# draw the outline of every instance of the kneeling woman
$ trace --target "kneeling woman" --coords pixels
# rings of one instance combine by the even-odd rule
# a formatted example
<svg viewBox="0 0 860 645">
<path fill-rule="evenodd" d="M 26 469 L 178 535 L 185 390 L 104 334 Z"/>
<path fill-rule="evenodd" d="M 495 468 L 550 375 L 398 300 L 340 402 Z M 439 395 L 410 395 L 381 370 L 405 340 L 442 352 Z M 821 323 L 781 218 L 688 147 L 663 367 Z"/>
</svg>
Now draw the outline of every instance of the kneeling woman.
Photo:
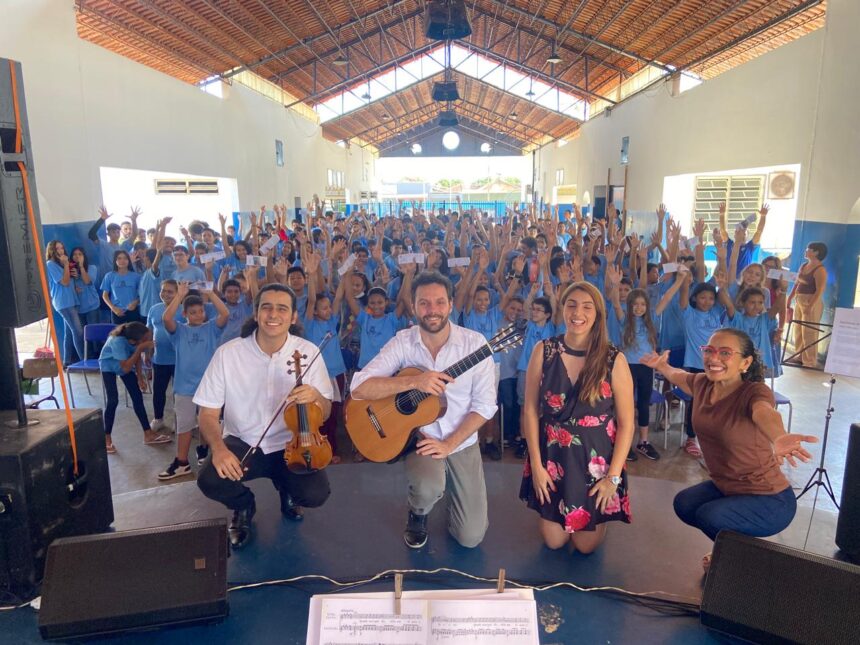
<svg viewBox="0 0 860 645">
<path fill-rule="evenodd" d="M 792 488 L 779 468 L 785 459 L 794 467 L 797 459 L 806 462 L 811 457 L 800 442 L 817 442 L 817 437 L 785 433 L 781 415 L 775 409 L 772 391 L 763 382 L 763 365 L 749 336 L 743 331 L 725 328 L 715 332 L 701 349 L 705 373 L 692 374 L 668 365 L 668 352 L 646 356 L 642 361 L 660 372 L 673 384 L 693 396 L 693 418 L 705 462 L 712 479 L 681 491 L 674 499 L 675 512 L 682 521 L 699 529 L 713 540 L 721 529 L 728 529 L 755 537 L 766 537 L 781 532 L 791 523 L 796 511 L 796 502 Z M 706 572 L 711 560 L 709 554 L 702 560 Z"/>
<path fill-rule="evenodd" d="M 523 413 L 523 433 L 528 444 L 528 458 L 519 496 L 541 515 L 540 530 L 547 546 L 556 550 L 570 543 L 583 554 L 593 552 L 605 538 L 607 520 L 631 521 L 625 464 L 633 438 L 633 387 L 631 374 L 625 356 L 608 342 L 605 303 L 599 291 L 586 281 L 568 286 L 559 302 L 566 329 L 564 335 L 544 340 L 535 346 L 528 364 Z"/>
</svg>

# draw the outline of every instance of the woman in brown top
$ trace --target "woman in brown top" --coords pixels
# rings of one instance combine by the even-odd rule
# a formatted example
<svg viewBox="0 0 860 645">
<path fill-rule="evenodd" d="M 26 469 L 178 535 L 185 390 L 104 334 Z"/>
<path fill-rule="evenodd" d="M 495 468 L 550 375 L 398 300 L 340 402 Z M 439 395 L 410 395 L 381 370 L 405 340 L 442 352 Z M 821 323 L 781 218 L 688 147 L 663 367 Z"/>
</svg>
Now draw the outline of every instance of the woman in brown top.
<svg viewBox="0 0 860 645">
<path fill-rule="evenodd" d="M 817 325 L 820 321 L 823 310 L 823 295 L 826 287 L 828 275 L 822 263 L 828 252 L 827 246 L 821 242 L 810 242 L 805 251 L 806 262 L 800 267 L 797 280 L 788 298 L 789 305 L 794 298 L 793 319 L 797 322 L 805 322 L 813 326 L 795 324 L 793 342 L 796 352 L 800 352 L 800 359 L 793 359 L 789 362 L 801 363 L 805 367 L 817 367 L 817 343 L 819 336 Z"/>
<path fill-rule="evenodd" d="M 728 529 L 756 537 L 765 537 L 778 533 L 787 527 L 795 516 L 796 502 L 792 489 L 779 468 L 785 459 L 794 467 L 797 460 L 809 461 L 811 455 L 801 446 L 801 442 L 817 442 L 817 437 L 785 433 L 781 415 L 775 410 L 772 392 L 763 382 L 763 365 L 749 336 L 743 331 L 727 328 L 716 331 L 702 350 L 705 373 L 692 374 L 668 365 L 668 352 L 642 357 L 641 362 L 659 371 L 674 385 L 693 397 L 693 418 L 704 459 L 712 479 L 681 491 L 674 499 L 675 512 L 682 521 L 701 530 L 713 540 L 721 529 Z M 702 562 L 706 572 L 710 562 L 709 553 Z"/>
</svg>

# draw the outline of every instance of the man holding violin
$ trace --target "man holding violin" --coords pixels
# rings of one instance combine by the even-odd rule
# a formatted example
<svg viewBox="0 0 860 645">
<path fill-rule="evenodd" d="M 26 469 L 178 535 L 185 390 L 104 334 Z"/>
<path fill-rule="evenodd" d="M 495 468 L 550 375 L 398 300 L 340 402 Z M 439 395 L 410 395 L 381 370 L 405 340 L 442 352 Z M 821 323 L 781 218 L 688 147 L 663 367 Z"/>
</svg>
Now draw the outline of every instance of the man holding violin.
<svg viewBox="0 0 860 645">
<path fill-rule="evenodd" d="M 297 320 L 296 296 L 287 286 L 271 284 L 261 288 L 254 302 L 254 317 L 246 322 L 240 337 L 224 344 L 214 354 L 193 399 L 199 407 L 199 428 L 204 439 L 210 446 L 211 456 L 198 475 L 198 486 L 205 495 L 224 504 L 234 512 L 228 533 L 233 548 L 243 548 L 253 537 L 251 522 L 256 510 L 253 492 L 241 482 L 262 477 L 271 479 L 280 496 L 282 514 L 289 519 L 302 519 L 298 506 L 320 507 L 330 495 L 328 477 L 323 469 L 300 475 L 289 471 L 284 460 L 284 449 L 291 437 L 282 415 L 278 414 L 257 450 L 248 455 L 248 451 L 260 441 L 261 436 L 285 397 L 288 404 L 318 405 L 324 419 L 330 415 L 332 387 L 323 358 L 312 361 L 318 352 L 317 346 L 289 332 Z M 297 350 L 305 359 L 301 368 L 303 384 L 296 388 L 296 372 L 292 357 Z M 224 412 L 223 434 L 219 418 L 223 406 Z"/>
</svg>

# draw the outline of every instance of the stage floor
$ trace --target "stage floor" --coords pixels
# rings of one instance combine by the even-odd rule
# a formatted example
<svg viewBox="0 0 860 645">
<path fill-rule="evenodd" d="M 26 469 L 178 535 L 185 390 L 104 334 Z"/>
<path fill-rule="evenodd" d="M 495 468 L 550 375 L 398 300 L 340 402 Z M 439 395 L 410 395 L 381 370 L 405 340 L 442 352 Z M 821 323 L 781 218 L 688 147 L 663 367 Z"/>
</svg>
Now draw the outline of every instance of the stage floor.
<svg viewBox="0 0 860 645">
<path fill-rule="evenodd" d="M 228 559 L 229 585 L 287 578 L 307 574 L 322 574 L 337 579 L 365 579 L 387 569 L 431 569 L 446 567 L 493 579 L 505 567 L 508 579 L 536 583 L 570 581 L 582 586 L 616 586 L 635 592 L 665 591 L 697 604 L 702 594 L 701 556 L 712 548 L 708 538 L 674 518 L 671 500 L 682 484 L 647 478 L 631 478 L 632 524 L 611 523 L 605 545 L 591 556 L 545 549 L 537 532 L 537 515 L 517 499 L 521 467 L 502 463 L 485 463 L 491 523 L 484 542 L 476 549 L 464 549 L 446 534 L 444 500 L 431 513 L 429 545 L 418 551 L 409 550 L 401 540 L 406 517 L 404 466 L 364 464 L 329 467 L 332 495 L 324 507 L 306 511 L 304 523 L 282 521 L 276 491 L 266 479 L 251 483 L 257 496 L 256 541 Z M 663 616 L 655 611 L 596 594 L 565 590 L 536 592 L 542 644 L 596 643 L 725 643 L 734 641 L 704 629 L 694 617 Z M 331 591 L 331 587 L 320 583 L 302 583 L 300 588 L 292 585 L 235 591 L 229 594 L 230 616 L 219 624 L 168 629 L 100 640 L 104 643 L 305 643 L 309 595 Z M 204 498 L 192 481 L 114 496 L 116 530 L 158 526 L 227 515 L 223 507 Z M 36 614 L 30 607 L 0 614 L 0 630 L 6 643 L 40 643 Z M 405 575 L 404 589 L 476 587 L 465 579 L 448 575 L 436 577 Z M 813 549 L 832 556 L 833 514 L 817 512 Z M 809 519 L 809 509 L 801 509 L 792 526 L 776 540 L 801 547 Z M 380 591 L 392 588 L 390 581 L 359 588 L 363 591 Z M 164 586 L 170 586 L 170 571 L 165 571 Z"/>
</svg>

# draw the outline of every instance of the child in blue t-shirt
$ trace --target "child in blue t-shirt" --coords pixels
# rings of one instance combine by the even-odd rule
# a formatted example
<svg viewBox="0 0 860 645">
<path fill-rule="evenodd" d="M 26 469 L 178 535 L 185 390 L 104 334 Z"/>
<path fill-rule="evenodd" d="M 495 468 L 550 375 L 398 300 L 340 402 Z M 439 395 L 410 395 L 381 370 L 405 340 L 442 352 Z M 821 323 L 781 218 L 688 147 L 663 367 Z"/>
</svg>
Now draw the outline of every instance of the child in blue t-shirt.
<svg viewBox="0 0 860 645">
<path fill-rule="evenodd" d="M 682 275 L 663 296 L 653 310 L 646 290 L 640 288 L 631 290 L 627 297 L 626 307 L 622 307 L 617 286 L 620 270 L 611 268 L 607 273 L 607 286 L 614 312 L 608 314 L 609 320 L 615 319 L 618 323 L 618 340 L 616 344 L 622 351 L 629 364 L 635 388 L 637 413 L 640 441 L 636 446 L 636 450 L 647 458 L 653 460 L 659 459 L 660 455 L 648 441 L 650 420 L 650 404 L 653 387 L 653 369 L 641 362 L 642 357 L 657 351 L 662 313 L 670 303 L 675 294 L 680 288 L 687 271 L 682 268 Z M 632 448 L 627 460 L 635 460 L 636 456 Z"/>
<path fill-rule="evenodd" d="M 191 432 L 196 426 L 196 406 L 193 402 L 193 396 L 214 353 L 218 346 L 221 333 L 229 317 L 229 311 L 222 301 L 210 291 L 203 292 L 203 296 L 208 297 L 217 311 L 216 319 L 207 320 L 203 297 L 188 295 L 189 289 L 187 282 L 179 282 L 176 295 L 164 311 L 162 318 L 165 329 L 169 333 L 176 353 L 174 377 L 174 408 L 177 438 L 177 454 L 172 463 L 158 475 L 159 480 L 166 480 L 192 473 L 188 457 L 192 437 Z M 208 454 L 208 449 L 202 442 L 197 449 L 198 463 L 202 462 Z M 177 323 L 175 317 L 181 302 L 187 323 Z"/>
<path fill-rule="evenodd" d="M 132 401 L 134 411 L 144 432 L 144 444 L 153 445 L 169 442 L 170 438 L 151 429 L 142 397 L 142 391 L 145 387 L 145 381 L 140 366 L 142 353 L 153 346 L 150 332 L 142 322 L 120 324 L 111 333 L 101 351 L 99 358 L 99 366 L 105 390 L 106 405 L 104 413 L 104 427 L 106 438 L 106 449 L 109 454 L 117 453 L 112 440 L 112 432 L 118 400 L 117 375 L 121 379 Z"/>
<path fill-rule="evenodd" d="M 256 294 L 256 271 L 252 266 L 250 270 L 246 269 L 246 274 L 251 276 L 247 282 L 250 287 L 247 294 L 242 292 L 242 287 L 239 281 L 235 279 L 220 280 L 220 291 L 223 295 L 225 305 L 229 313 L 228 321 L 221 334 L 219 345 L 239 337 L 244 323 L 253 313 L 253 299 Z M 224 271 L 220 276 L 224 276 L 228 273 Z"/>
<path fill-rule="evenodd" d="M 777 314 L 785 308 L 785 293 L 781 293 L 771 307 L 766 311 L 766 290 L 756 287 L 747 287 L 739 294 L 738 301 L 740 309 L 736 311 L 732 302 L 727 308 L 730 327 L 746 332 L 750 337 L 756 349 L 760 352 L 766 371 L 767 376 L 779 376 L 774 372 L 780 365 L 773 354 L 771 339 L 777 328 Z"/>
<path fill-rule="evenodd" d="M 139 293 L 140 275 L 132 270 L 130 255 L 124 250 L 119 250 L 114 253 L 113 270 L 107 273 L 104 277 L 101 284 L 102 298 L 112 312 L 112 323 L 117 324 L 141 320 L 139 309 L 140 300 Z"/>
<path fill-rule="evenodd" d="M 327 293 L 318 293 L 316 284 L 317 269 L 320 263 L 318 254 L 314 252 L 305 256 L 303 262 L 308 273 L 307 293 L 308 299 L 304 322 L 304 337 L 318 346 L 325 344 L 320 358 L 324 361 L 333 386 L 332 412 L 321 428 L 332 448 L 332 464 L 340 463 L 341 459 L 337 454 L 337 441 L 338 419 L 342 417 L 343 398 L 345 391 L 345 379 L 346 369 L 338 338 L 338 322 L 335 316 L 331 298 Z M 337 286 L 336 299 L 342 299 L 347 280 L 341 280 Z"/>
<path fill-rule="evenodd" d="M 727 306 L 732 304 L 728 294 L 726 274 L 724 270 L 718 269 L 714 277 L 718 289 L 708 281 L 697 284 L 688 299 L 690 278 L 684 279 L 681 288 L 681 294 L 679 300 L 685 332 L 685 348 L 684 369 L 690 372 L 697 373 L 704 371 L 704 366 L 701 347 L 706 345 L 711 335 L 724 326 Z M 692 420 L 692 405 L 687 405 L 685 422 L 688 439 L 685 444 L 685 451 L 695 457 L 701 457 L 701 452 L 696 441 Z"/>
<path fill-rule="evenodd" d="M 177 282 L 172 279 L 166 279 L 161 282 L 160 297 L 161 301 L 151 307 L 146 324 L 152 333 L 155 347 L 152 358 L 153 374 L 153 401 L 154 419 L 151 426 L 155 429 L 160 429 L 164 427 L 164 414 L 167 388 L 174 376 L 175 360 L 175 352 L 170 335 L 165 328 L 162 318 L 166 308 L 176 295 L 178 288 Z M 173 319 L 178 323 L 184 321 L 181 311 L 177 311 Z"/>
</svg>

